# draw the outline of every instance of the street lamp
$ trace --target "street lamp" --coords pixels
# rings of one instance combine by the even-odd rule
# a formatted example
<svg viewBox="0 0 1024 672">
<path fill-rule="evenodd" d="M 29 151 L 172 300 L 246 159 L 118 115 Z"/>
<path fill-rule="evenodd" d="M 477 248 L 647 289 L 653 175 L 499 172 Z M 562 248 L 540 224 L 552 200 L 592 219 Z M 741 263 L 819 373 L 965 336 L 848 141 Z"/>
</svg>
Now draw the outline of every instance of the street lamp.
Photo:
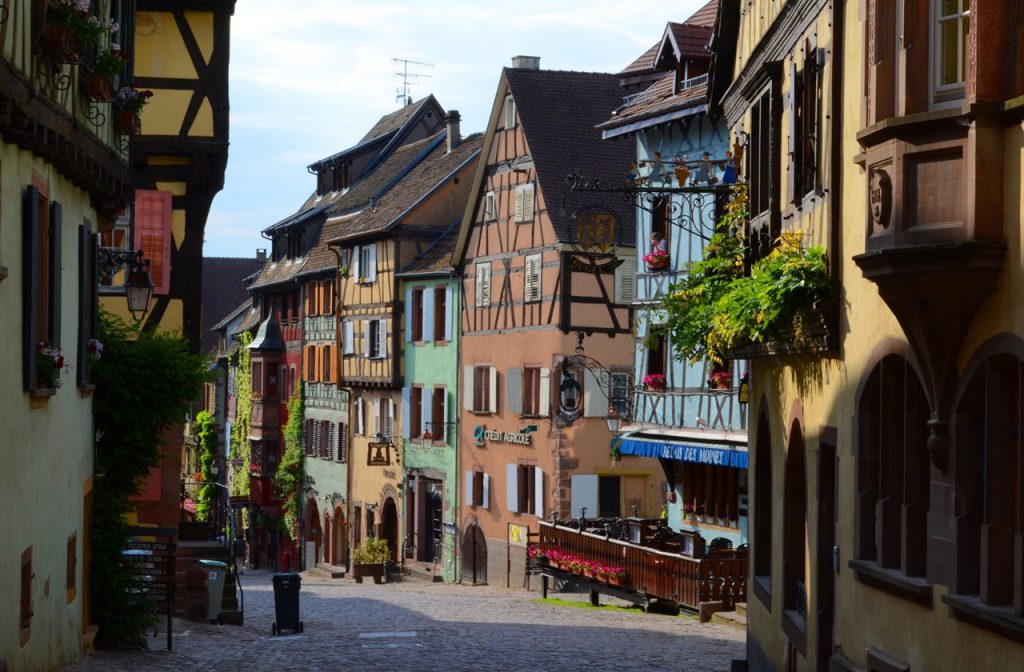
<svg viewBox="0 0 1024 672">
<path fill-rule="evenodd" d="M 103 284 L 110 284 L 114 275 L 127 266 L 128 271 L 124 286 L 129 310 L 136 321 L 141 320 L 149 308 L 152 297 L 154 286 L 149 273 L 150 260 L 143 258 L 142 250 L 133 251 L 116 248 L 99 248 L 98 268 L 100 279 Z"/>
<path fill-rule="evenodd" d="M 618 432 L 622 424 L 622 417 L 618 410 L 614 405 L 609 405 L 608 413 L 606 420 L 609 431 L 614 434 Z"/>
</svg>

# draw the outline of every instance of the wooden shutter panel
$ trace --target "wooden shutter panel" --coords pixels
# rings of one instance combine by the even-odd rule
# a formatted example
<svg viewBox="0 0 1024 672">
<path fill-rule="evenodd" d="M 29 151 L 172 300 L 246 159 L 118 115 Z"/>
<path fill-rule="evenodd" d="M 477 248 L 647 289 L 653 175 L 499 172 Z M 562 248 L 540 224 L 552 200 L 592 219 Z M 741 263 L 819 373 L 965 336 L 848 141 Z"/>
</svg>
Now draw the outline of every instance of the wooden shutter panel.
<svg viewBox="0 0 1024 672">
<path fill-rule="evenodd" d="M 348 425 L 345 423 L 339 423 L 339 443 L 338 460 L 343 463 L 348 461 L 349 447 Z"/>
<path fill-rule="evenodd" d="M 507 475 L 506 490 L 506 503 L 507 511 L 512 512 L 519 512 L 518 502 L 519 476 L 519 464 L 507 463 L 506 466 Z"/>
<path fill-rule="evenodd" d="M 548 416 L 550 409 L 550 368 L 540 368 L 539 398 L 538 403 L 538 413 L 542 416 Z"/>
<path fill-rule="evenodd" d="M 89 309 L 91 293 L 91 254 L 90 233 L 86 225 L 80 224 L 78 228 L 78 306 L 76 376 L 76 384 L 80 387 L 88 383 L 88 361 L 86 348 L 88 339 L 93 335 L 89 327 L 90 318 Z"/>
<path fill-rule="evenodd" d="M 475 374 L 475 370 L 473 366 L 469 365 L 463 365 L 463 383 L 462 387 L 463 403 L 463 408 L 470 411 L 474 410 Z"/>
<path fill-rule="evenodd" d="M 39 191 L 33 186 L 27 185 L 23 194 L 22 233 L 23 247 L 22 251 L 23 323 L 23 385 L 26 392 L 35 389 L 35 348 L 41 335 L 37 333 L 36 311 L 39 300 L 39 288 L 37 270 L 37 256 L 40 243 L 38 225 Z"/>
<path fill-rule="evenodd" d="M 787 181 L 787 202 L 795 202 L 800 195 L 797 188 L 798 174 L 797 152 L 803 149 L 797 147 L 797 131 L 799 124 L 797 117 L 797 110 L 799 106 L 797 102 L 798 93 L 797 72 L 795 60 L 789 64 L 789 80 L 790 86 L 788 100 L 788 144 L 787 148 L 788 158 L 787 165 L 789 174 Z"/>
<path fill-rule="evenodd" d="M 378 330 L 379 347 L 378 350 L 380 358 L 385 359 L 387 358 L 388 348 L 388 339 L 387 320 L 382 319 L 378 321 L 379 325 Z"/>
<path fill-rule="evenodd" d="M 406 288 L 405 295 L 405 308 L 404 312 L 405 320 L 405 339 L 406 343 L 413 343 L 413 338 L 412 334 L 414 317 L 413 310 L 413 290 L 411 286 Z"/>
<path fill-rule="evenodd" d="M 512 413 L 522 413 L 523 408 L 522 401 L 522 369 L 518 368 L 510 368 L 506 370 L 506 383 L 507 391 L 506 402 L 507 410 Z"/>
<path fill-rule="evenodd" d="M 361 277 L 360 270 L 361 254 L 359 245 L 352 248 L 351 254 L 352 260 L 351 277 L 357 280 Z"/>
<path fill-rule="evenodd" d="M 532 183 L 525 186 L 523 192 L 523 217 L 521 221 L 532 221 L 534 214 L 534 186 Z"/>
<path fill-rule="evenodd" d="M 635 293 L 636 266 L 637 262 L 635 256 L 629 256 L 622 259 L 622 263 L 615 270 L 615 302 L 619 304 L 630 304 L 634 301 Z"/>
<path fill-rule="evenodd" d="M 170 274 L 172 207 L 172 196 L 170 192 L 151 190 L 136 190 L 134 209 L 136 243 L 136 249 L 142 249 L 144 258 L 150 260 L 150 271 L 154 285 L 153 295 L 167 295 L 170 290 Z"/>
<path fill-rule="evenodd" d="M 465 494 L 465 499 L 464 501 L 466 506 L 474 506 L 474 473 L 471 469 L 465 472 L 465 486 L 464 490 Z"/>
<path fill-rule="evenodd" d="M 481 504 L 482 508 L 489 508 L 490 500 L 490 478 L 488 474 L 484 473 L 483 476 L 483 486 L 481 498 Z"/>
<path fill-rule="evenodd" d="M 515 189 L 515 216 L 514 218 L 516 222 L 520 222 L 524 221 L 525 211 L 525 203 L 524 199 L 525 195 L 524 189 L 520 186 Z"/>
<path fill-rule="evenodd" d="M 410 388 L 406 387 L 401 389 L 402 417 L 402 437 L 407 439 L 410 438 L 411 416 L 411 392 Z"/>
<path fill-rule="evenodd" d="M 423 333 L 422 338 L 423 341 L 432 341 L 434 337 L 434 293 L 433 288 L 428 288 L 423 291 L 422 312 L 422 329 Z"/>
<path fill-rule="evenodd" d="M 539 518 L 544 518 L 544 473 L 540 467 L 534 467 L 535 487 L 535 515 Z"/>
<path fill-rule="evenodd" d="M 594 375 L 587 371 L 583 371 L 584 381 L 584 417 L 606 417 L 608 406 L 607 399 L 604 394 L 603 388 Z"/>
<path fill-rule="evenodd" d="M 585 475 L 571 475 L 570 506 L 570 517 L 579 517 L 581 513 L 581 508 L 585 506 L 591 517 L 598 518 L 598 475 L 583 474 Z"/>
<path fill-rule="evenodd" d="M 441 397 L 441 423 L 448 423 L 448 392 L 446 388 L 443 388 L 436 391 Z M 449 439 L 447 424 L 442 424 L 440 429 L 441 433 L 441 440 L 447 443 Z M 435 432 L 438 430 L 435 427 Z"/>
<path fill-rule="evenodd" d="M 453 330 L 452 320 L 453 310 L 452 306 L 453 300 L 453 294 L 452 287 L 448 286 L 445 290 L 444 339 L 447 343 L 452 341 L 452 328 Z"/>
<path fill-rule="evenodd" d="M 487 410 L 491 413 L 497 413 L 497 372 L 494 366 L 489 367 L 489 383 L 488 406 Z"/>
<path fill-rule="evenodd" d="M 375 282 L 377 274 L 376 245 L 375 243 L 368 246 L 369 253 L 368 258 L 368 262 L 369 268 L 365 270 L 367 282 Z"/>
</svg>

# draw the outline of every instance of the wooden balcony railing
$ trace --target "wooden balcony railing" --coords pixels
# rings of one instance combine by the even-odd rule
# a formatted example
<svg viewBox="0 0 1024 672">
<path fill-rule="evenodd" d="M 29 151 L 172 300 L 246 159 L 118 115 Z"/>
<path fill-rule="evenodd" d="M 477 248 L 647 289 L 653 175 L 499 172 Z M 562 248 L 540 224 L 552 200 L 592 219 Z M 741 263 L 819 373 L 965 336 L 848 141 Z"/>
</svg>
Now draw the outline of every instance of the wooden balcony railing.
<svg viewBox="0 0 1024 672">
<path fill-rule="evenodd" d="M 586 560 L 624 569 L 625 573 L 620 588 L 654 598 L 673 601 L 690 609 L 698 609 L 701 602 L 722 601 L 728 610 L 738 602 L 746 602 L 747 557 L 739 557 L 733 552 L 724 552 L 718 557 L 711 556 L 700 558 L 662 551 L 545 522 L 540 522 L 538 547 L 543 550 L 557 550 Z"/>
<path fill-rule="evenodd" d="M 633 421 L 642 424 L 649 424 L 730 432 L 745 432 L 747 428 L 747 414 L 745 406 L 740 404 L 737 391 L 690 391 L 676 390 L 654 391 L 636 390 L 634 394 L 633 407 Z"/>
</svg>

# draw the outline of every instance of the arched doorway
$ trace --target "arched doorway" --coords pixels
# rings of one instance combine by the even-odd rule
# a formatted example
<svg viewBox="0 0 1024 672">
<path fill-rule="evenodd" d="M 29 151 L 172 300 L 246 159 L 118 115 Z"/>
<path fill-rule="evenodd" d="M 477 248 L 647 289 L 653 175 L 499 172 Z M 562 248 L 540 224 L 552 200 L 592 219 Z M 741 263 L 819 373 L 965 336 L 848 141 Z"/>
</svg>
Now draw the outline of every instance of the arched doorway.
<svg viewBox="0 0 1024 672">
<path fill-rule="evenodd" d="M 462 549 L 462 578 L 474 584 L 487 583 L 487 551 L 485 537 L 480 527 L 473 522 L 467 526 L 463 536 Z"/>
<path fill-rule="evenodd" d="M 323 539 L 324 541 L 321 561 L 330 565 L 334 562 L 332 545 L 332 525 L 329 511 L 324 511 Z"/>
<path fill-rule="evenodd" d="M 332 530 L 333 538 L 331 542 L 333 547 L 333 564 L 341 566 L 347 566 L 348 562 L 347 531 L 347 524 L 341 507 L 335 507 L 334 522 Z"/>
<path fill-rule="evenodd" d="M 309 565 L 314 566 L 320 557 L 321 550 L 322 532 L 320 525 L 320 519 L 319 512 L 315 499 L 308 499 L 306 516 L 304 521 L 305 535 L 305 543 L 314 543 L 312 558 L 304 558 L 305 565 L 301 565 L 299 569 L 303 569 Z M 305 555 L 305 547 L 299 551 Z"/>
<path fill-rule="evenodd" d="M 393 498 L 389 497 L 385 501 L 382 509 L 381 524 L 381 536 L 387 541 L 391 554 L 391 561 L 398 561 L 398 516 L 396 503 Z"/>
</svg>

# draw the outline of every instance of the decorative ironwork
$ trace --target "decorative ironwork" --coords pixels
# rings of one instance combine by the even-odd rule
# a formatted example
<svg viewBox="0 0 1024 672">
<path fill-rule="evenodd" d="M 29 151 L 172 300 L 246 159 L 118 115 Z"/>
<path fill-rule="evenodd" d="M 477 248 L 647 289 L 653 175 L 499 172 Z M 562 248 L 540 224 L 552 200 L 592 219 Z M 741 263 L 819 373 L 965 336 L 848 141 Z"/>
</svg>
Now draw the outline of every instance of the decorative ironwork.
<svg viewBox="0 0 1024 672">
<path fill-rule="evenodd" d="M 599 179 L 587 180 L 577 172 L 566 178 L 570 191 L 580 193 L 595 193 L 618 194 L 624 204 L 640 208 L 651 214 L 662 213 L 669 224 L 703 240 L 708 241 L 714 233 L 719 213 L 723 210 L 733 185 L 724 184 L 671 187 L 667 178 L 660 186 L 648 180 L 644 182 L 647 186 L 633 184 L 617 185 L 606 184 Z"/>
<path fill-rule="evenodd" d="M 96 101 L 91 101 L 86 109 L 84 113 L 87 120 L 89 120 L 98 130 L 106 123 L 107 117 L 100 109 Z"/>
<path fill-rule="evenodd" d="M 586 334 L 581 331 L 577 333 L 577 344 L 574 354 L 563 357 L 561 364 L 561 382 L 559 388 L 557 415 L 568 425 L 584 415 L 584 398 L 583 391 L 571 370 L 572 367 L 581 367 L 590 373 L 598 383 L 602 393 L 608 399 L 610 408 L 625 406 L 625 414 L 621 410 L 617 411 L 623 419 L 631 416 L 633 377 L 631 372 L 620 372 L 628 377 L 628 391 L 624 399 L 614 398 L 610 394 L 613 373 L 597 360 L 584 354 L 583 340 Z"/>
<path fill-rule="evenodd" d="M 68 71 L 66 72 L 64 66 L 61 62 L 52 60 L 49 58 L 43 58 L 38 61 L 39 65 L 39 71 L 42 77 L 50 82 L 55 90 L 63 92 L 70 89 L 72 82 L 72 78 Z"/>
<path fill-rule="evenodd" d="M 131 270 L 137 267 L 148 266 L 148 260 L 143 260 L 143 253 L 141 249 L 135 251 L 118 248 L 105 248 L 100 248 L 98 263 L 99 276 L 102 283 L 110 284 L 117 273 L 127 266 Z"/>
</svg>

